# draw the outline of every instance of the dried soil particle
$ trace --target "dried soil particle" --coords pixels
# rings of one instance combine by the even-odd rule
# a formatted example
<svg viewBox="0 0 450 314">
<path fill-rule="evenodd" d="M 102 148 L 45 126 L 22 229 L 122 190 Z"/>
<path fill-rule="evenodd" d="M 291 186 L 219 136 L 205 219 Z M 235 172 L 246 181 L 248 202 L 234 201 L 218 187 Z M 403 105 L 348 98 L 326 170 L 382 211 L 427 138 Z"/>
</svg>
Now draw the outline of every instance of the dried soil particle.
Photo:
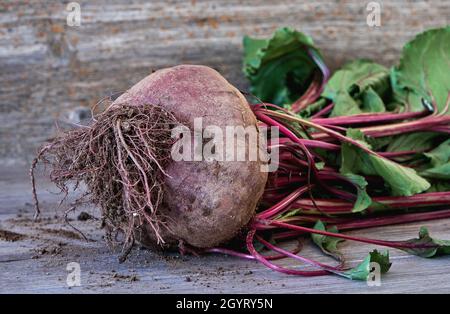
<svg viewBox="0 0 450 314">
<path fill-rule="evenodd" d="M 131 275 L 119 274 L 115 272 L 114 274 L 113 272 L 112 278 L 113 278 L 117 281 L 125 281 L 134 282 L 139 281 L 139 277 L 136 275 Z"/>
<path fill-rule="evenodd" d="M 89 213 L 88 213 L 83 211 L 78 215 L 77 220 L 82 221 L 86 221 L 93 218 L 92 217 Z"/>
<path fill-rule="evenodd" d="M 56 256 L 61 254 L 62 252 L 62 247 L 66 245 L 63 243 L 59 243 L 55 245 L 46 246 L 46 247 L 39 248 L 35 251 L 40 255 L 49 255 Z"/>
<path fill-rule="evenodd" d="M 36 228 L 39 230 L 48 234 L 53 235 L 61 236 L 66 238 L 73 239 L 82 239 L 81 235 L 73 231 L 72 231 L 61 229 L 55 230 L 57 229 L 41 228 Z"/>
<path fill-rule="evenodd" d="M 57 216 L 46 217 L 42 217 L 37 220 L 35 220 L 32 216 L 26 215 L 28 216 L 22 215 L 22 216 L 18 216 L 15 218 L 7 219 L 6 222 L 16 225 L 18 225 L 28 227 L 36 227 L 38 226 L 52 224 L 58 221 L 61 219 Z M 71 220 L 70 218 L 69 221 Z"/>
<path fill-rule="evenodd" d="M 14 242 L 22 240 L 26 238 L 26 236 L 25 235 L 10 231 L 6 230 L 1 230 L 0 228 L 0 240 L 11 242 Z"/>
</svg>

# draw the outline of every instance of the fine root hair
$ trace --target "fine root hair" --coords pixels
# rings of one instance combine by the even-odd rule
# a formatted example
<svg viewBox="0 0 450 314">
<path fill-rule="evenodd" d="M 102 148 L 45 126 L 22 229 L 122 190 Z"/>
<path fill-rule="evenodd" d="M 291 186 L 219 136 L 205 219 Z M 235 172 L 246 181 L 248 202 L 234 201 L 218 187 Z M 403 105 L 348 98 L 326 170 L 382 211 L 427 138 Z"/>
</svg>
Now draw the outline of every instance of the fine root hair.
<svg viewBox="0 0 450 314">
<path fill-rule="evenodd" d="M 148 104 L 143 105 L 115 104 L 95 116 L 90 126 L 83 126 L 67 131 L 62 131 L 42 147 L 33 162 L 30 173 L 37 217 L 40 212 L 35 183 L 34 170 L 39 161 L 50 167 L 49 179 L 66 195 L 69 191 L 69 184 L 74 184 L 75 190 L 82 182 L 87 188 L 82 197 L 83 201 L 88 200 L 100 208 L 107 232 L 107 238 L 112 242 L 121 231 L 125 236 L 123 251 L 126 255 L 134 242 L 134 233 L 146 222 L 153 231 L 158 245 L 163 245 L 165 241 L 161 235 L 161 229 L 166 228 L 164 219 L 158 209 L 162 204 L 164 191 L 165 170 L 171 159 L 171 149 L 174 141 L 171 137 L 171 129 L 178 123 L 174 116 L 160 106 Z"/>
</svg>

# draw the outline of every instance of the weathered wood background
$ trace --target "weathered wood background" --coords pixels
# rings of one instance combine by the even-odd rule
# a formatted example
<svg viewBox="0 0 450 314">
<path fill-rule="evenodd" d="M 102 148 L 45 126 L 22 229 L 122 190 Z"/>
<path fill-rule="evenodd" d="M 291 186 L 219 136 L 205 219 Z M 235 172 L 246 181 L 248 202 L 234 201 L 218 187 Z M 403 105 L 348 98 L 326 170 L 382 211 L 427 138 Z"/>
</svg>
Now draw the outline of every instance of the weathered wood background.
<svg viewBox="0 0 450 314">
<path fill-rule="evenodd" d="M 83 240 L 81 236 L 64 222 L 62 209 L 57 206 L 62 195 L 55 195 L 56 189 L 45 178 L 39 178 L 39 194 L 43 211 L 42 219 L 38 222 L 33 221 L 33 209 L 25 167 L 5 167 L 0 165 L 0 263 L 0 293 L 175 293 L 324 293 L 450 293 L 450 255 L 429 259 L 417 257 L 395 249 L 389 249 L 393 268 L 381 278 L 380 286 L 369 286 L 363 281 L 351 281 L 338 276 L 310 277 L 289 276 L 275 272 L 256 262 L 221 255 L 189 256 L 182 257 L 176 254 L 163 255 L 147 250 L 136 248 L 124 263 L 119 263 L 120 247 L 112 251 L 105 242 L 99 220 L 78 221 L 77 217 L 82 209 L 96 217 L 100 216 L 96 208 L 83 208 L 69 215 L 70 223 L 83 232 L 89 241 Z M 439 220 L 354 231 L 345 233 L 365 237 L 389 240 L 404 240 L 416 237 L 420 226 L 428 226 L 432 236 L 441 239 L 449 239 L 450 219 Z M 366 244 L 346 241 L 339 246 L 347 261 L 348 266 L 356 266 L 373 248 L 386 249 Z M 306 241 L 301 255 L 325 263 L 336 264 L 310 242 Z M 80 287 L 69 287 L 66 281 L 73 269 L 67 269 L 68 263 L 80 264 Z M 279 261 L 284 266 L 296 269 L 314 269 L 291 259 Z M 175 304 L 166 304 L 169 308 Z"/>
<path fill-rule="evenodd" d="M 206 64 L 215 68 L 241 89 L 247 88 L 241 71 L 242 35 L 269 36 L 278 26 L 292 26 L 313 36 L 318 46 L 323 50 L 329 65 L 334 68 L 355 57 L 369 57 L 389 66 L 396 62 L 402 45 L 423 29 L 449 24 L 450 0 L 420 1 L 382 1 L 381 28 L 369 28 L 366 23 L 366 1 L 286 1 L 239 0 L 195 1 L 105 1 L 81 1 L 81 27 L 66 26 L 66 1 L 1 1 L 0 5 L 0 292 L 127 292 L 132 293 L 155 292 L 307 292 L 350 292 L 363 293 L 386 292 L 450 292 L 448 257 L 430 260 L 421 259 L 394 250 L 392 254 L 394 265 L 380 287 L 369 288 L 364 282 L 352 282 L 336 277 L 308 279 L 282 275 L 269 271 L 262 265 L 227 257 L 209 256 L 198 258 L 163 257 L 149 251 L 135 250 L 125 264 L 118 264 L 117 257 L 106 246 L 97 220 L 77 221 L 76 215 L 71 215 L 72 222 L 91 239 L 87 243 L 62 221 L 61 210 L 56 209 L 59 197 L 49 193 L 49 184 L 41 181 L 39 191 L 45 213 L 41 222 L 34 222 L 26 166 L 38 145 L 54 133 L 54 121 L 70 115 L 78 108 L 87 108 L 102 98 L 124 90 L 155 69 L 182 63 Z M 406 239 L 416 236 L 419 223 L 385 228 L 378 228 L 357 232 L 363 236 L 390 239 Z M 70 289 L 66 284 L 68 262 L 80 262 L 82 273 L 82 287 Z M 357 264 L 372 247 L 345 243 L 343 249 L 351 265 Z M 449 219 L 425 223 L 437 238 L 448 238 Z M 303 254 L 327 262 L 318 250 L 308 246 Z M 95 215 L 94 207 L 85 209 Z M 18 162 L 23 164 L 15 167 L 9 165 Z"/>
<path fill-rule="evenodd" d="M 449 24 L 450 0 L 420 1 L 378 1 L 382 4 L 381 27 L 371 28 L 366 25 L 366 1 L 353 0 L 345 1 L 317 0 L 313 1 L 217 0 L 168 1 L 118 0 L 78 1 L 81 5 L 81 27 L 66 26 L 66 6 L 69 1 L 19 0 L 2 0 L 0 6 L 0 160 L 4 163 L 29 161 L 37 146 L 54 132 L 54 120 L 67 115 L 76 107 L 89 107 L 103 97 L 124 90 L 155 69 L 182 63 L 207 64 L 217 69 L 239 88 L 246 89 L 246 83 L 240 71 L 242 50 L 241 41 L 243 34 L 267 36 L 280 26 L 292 26 L 311 35 L 324 52 L 328 64 L 333 68 L 354 57 L 369 57 L 388 65 L 395 63 L 403 44 L 424 29 Z"/>
</svg>

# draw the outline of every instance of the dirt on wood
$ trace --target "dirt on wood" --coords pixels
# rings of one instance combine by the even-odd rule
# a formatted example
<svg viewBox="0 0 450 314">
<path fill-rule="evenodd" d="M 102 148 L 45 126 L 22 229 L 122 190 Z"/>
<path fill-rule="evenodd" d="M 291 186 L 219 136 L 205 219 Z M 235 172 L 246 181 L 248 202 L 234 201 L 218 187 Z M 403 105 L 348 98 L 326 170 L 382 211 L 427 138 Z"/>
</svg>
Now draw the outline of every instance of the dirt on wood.
<svg viewBox="0 0 450 314">
<path fill-rule="evenodd" d="M 78 233 L 77 232 L 63 229 L 59 229 L 41 228 L 36 228 L 40 231 L 47 234 L 51 235 L 55 235 L 60 236 L 65 238 L 74 239 L 80 240 L 83 239 L 81 235 Z"/>
<path fill-rule="evenodd" d="M 10 231 L 0 229 L 0 241 L 4 241 L 13 242 L 19 241 L 25 239 L 26 237 L 25 235 Z"/>
</svg>

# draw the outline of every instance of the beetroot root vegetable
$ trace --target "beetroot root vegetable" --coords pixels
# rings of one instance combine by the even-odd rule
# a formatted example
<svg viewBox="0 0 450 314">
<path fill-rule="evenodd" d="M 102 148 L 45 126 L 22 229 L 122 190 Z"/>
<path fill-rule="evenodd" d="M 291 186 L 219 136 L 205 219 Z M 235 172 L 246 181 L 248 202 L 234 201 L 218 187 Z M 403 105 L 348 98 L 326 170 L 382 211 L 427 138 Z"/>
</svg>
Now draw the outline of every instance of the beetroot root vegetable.
<svg viewBox="0 0 450 314">
<path fill-rule="evenodd" d="M 177 121 L 192 129 L 195 118 L 201 117 L 204 125 L 213 125 L 223 128 L 227 126 L 256 126 L 257 121 L 244 97 L 216 71 L 205 66 L 181 65 L 176 67 L 159 70 L 143 79 L 116 100 L 102 113 L 98 115 L 91 126 L 70 131 L 57 137 L 42 150 L 39 157 L 52 165 L 51 179 L 64 190 L 68 181 L 85 182 L 92 202 L 100 206 L 108 226 L 125 232 L 129 244 L 136 240 L 148 246 L 172 247 L 181 241 L 197 248 L 211 247 L 231 239 L 246 225 L 254 214 L 258 201 L 262 195 L 268 174 L 259 169 L 263 161 L 175 161 L 170 158 L 170 127 Z"/>
<path fill-rule="evenodd" d="M 165 188 L 165 203 L 160 209 L 168 228 L 163 238 L 169 241 L 181 239 L 193 246 L 201 248 L 212 247 L 230 239 L 248 222 L 253 215 L 258 201 L 262 194 L 268 174 L 260 171 L 260 161 L 251 161 L 193 162 L 171 162 L 166 169 Z M 129 91 L 118 99 L 115 103 L 132 103 L 137 104 L 154 103 L 173 113 L 175 117 L 185 125 L 192 129 L 195 118 L 202 117 L 204 125 L 214 125 L 224 128 L 228 126 L 256 126 L 256 120 L 246 100 L 238 90 L 230 84 L 215 70 L 204 66 L 182 65 L 157 71 L 132 87 Z M 143 232 L 148 235 L 153 233 Z"/>
</svg>

